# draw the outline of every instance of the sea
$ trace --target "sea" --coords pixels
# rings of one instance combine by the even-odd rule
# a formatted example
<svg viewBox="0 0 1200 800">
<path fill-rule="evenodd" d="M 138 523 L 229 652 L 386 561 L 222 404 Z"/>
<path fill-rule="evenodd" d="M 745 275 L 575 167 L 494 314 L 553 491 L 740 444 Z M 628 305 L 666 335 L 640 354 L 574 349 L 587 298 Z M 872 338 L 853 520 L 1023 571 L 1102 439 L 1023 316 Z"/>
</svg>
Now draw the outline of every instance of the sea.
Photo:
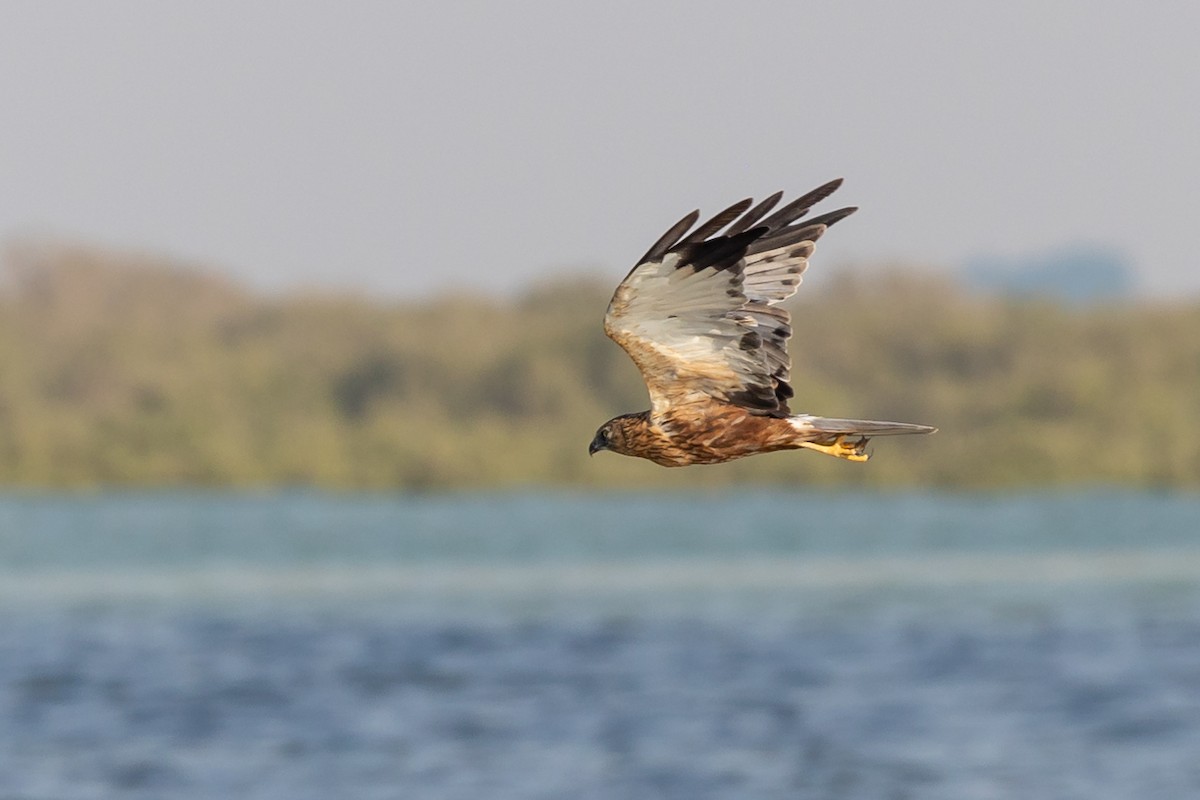
<svg viewBox="0 0 1200 800">
<path fill-rule="evenodd" d="M 973 494 L 730 490 L 711 494 L 525 492 L 446 495 L 182 492 L 0 495 L 0 800 L 151 798 L 505 800 L 643 798 L 920 798 L 924 800 L 1200 798 L 1200 495 L 1101 489 L 1061 493 Z"/>
</svg>

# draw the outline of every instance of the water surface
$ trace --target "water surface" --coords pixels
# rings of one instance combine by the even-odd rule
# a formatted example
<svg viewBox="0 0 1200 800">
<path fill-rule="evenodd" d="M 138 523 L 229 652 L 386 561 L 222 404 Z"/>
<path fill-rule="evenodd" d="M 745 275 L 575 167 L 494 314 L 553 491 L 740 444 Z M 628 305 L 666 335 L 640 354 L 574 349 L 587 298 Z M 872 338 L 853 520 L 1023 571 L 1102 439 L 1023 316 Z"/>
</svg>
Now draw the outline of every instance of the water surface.
<svg viewBox="0 0 1200 800">
<path fill-rule="evenodd" d="M 1200 796 L 1200 501 L 1190 496 L 1094 492 L 1069 495 L 974 496 L 834 494 L 403 496 L 176 494 L 0 497 L 0 798 L 364 798 L 739 797 L 1104 798 Z"/>
</svg>

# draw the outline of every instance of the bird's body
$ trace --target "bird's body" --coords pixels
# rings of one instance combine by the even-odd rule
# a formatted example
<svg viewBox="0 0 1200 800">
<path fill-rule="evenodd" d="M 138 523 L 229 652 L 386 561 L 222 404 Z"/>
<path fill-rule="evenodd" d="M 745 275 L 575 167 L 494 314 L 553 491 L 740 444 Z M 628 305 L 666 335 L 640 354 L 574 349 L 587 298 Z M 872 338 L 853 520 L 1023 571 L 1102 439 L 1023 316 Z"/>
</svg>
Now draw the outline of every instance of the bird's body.
<svg viewBox="0 0 1200 800">
<path fill-rule="evenodd" d="M 784 419 L 754 415 L 732 404 L 721 404 L 711 408 L 692 409 L 685 407 L 675 409 L 656 421 L 649 412 L 620 417 L 620 436 L 607 448 L 619 453 L 645 458 L 663 466 L 685 466 L 695 464 L 714 464 L 757 453 L 791 448 L 797 431 Z"/>
<path fill-rule="evenodd" d="M 664 466 L 714 464 L 762 452 L 805 448 L 856 461 L 866 460 L 864 446 L 870 436 L 934 432 L 930 425 L 827 418 L 791 413 L 790 359 L 786 347 L 791 334 L 790 315 L 777 304 L 794 294 L 816 241 L 829 226 L 856 210 L 848 207 L 800 222 L 812 205 L 832 193 L 841 183 L 834 180 L 767 216 L 781 196 L 779 192 L 749 211 L 750 199 L 734 205 L 691 231 L 699 212 L 688 215 L 656 242 L 616 289 L 605 318 L 605 332 L 630 355 L 645 379 L 653 407 L 649 411 L 618 416 L 599 428 L 589 451 L 604 449 L 647 459 Z"/>
</svg>

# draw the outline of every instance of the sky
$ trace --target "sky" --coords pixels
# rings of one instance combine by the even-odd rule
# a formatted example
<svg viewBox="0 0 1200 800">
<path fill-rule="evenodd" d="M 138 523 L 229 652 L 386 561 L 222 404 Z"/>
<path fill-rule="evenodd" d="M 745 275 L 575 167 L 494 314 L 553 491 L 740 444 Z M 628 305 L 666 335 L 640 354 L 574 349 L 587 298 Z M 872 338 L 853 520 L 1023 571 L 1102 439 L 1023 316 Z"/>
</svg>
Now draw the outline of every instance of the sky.
<svg viewBox="0 0 1200 800">
<path fill-rule="evenodd" d="M 823 240 L 808 279 L 854 265 L 897 264 L 949 270 L 976 258 L 1019 258 L 1073 243 L 1111 249 L 1133 264 L 1142 291 L 1164 296 L 1200 294 L 1193 233 L 1200 206 L 1200 4 L 1192 2 L 808 2 L 221 2 L 0 0 L 0 241 L 46 237 L 156 254 L 209 266 L 264 290 L 322 287 L 408 298 L 458 290 L 501 294 L 579 273 L 620 277 L 663 230 L 692 208 L 713 212 L 745 196 L 802 192 L 835 176 L 847 181 L 833 201 L 862 207 Z"/>
</svg>

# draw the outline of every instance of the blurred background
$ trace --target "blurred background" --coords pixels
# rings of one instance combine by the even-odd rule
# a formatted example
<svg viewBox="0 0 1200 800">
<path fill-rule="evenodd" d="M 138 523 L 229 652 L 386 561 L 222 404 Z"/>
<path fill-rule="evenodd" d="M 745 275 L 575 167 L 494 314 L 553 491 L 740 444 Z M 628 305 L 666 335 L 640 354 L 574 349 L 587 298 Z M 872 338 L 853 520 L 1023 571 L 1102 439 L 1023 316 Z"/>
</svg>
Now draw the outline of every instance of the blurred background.
<svg viewBox="0 0 1200 800">
<path fill-rule="evenodd" d="M 1200 780 L 1200 283 L 1191 236 L 1200 182 L 1200 66 L 1192 42 L 1200 13 L 1191 3 L 1005 3 L 512 4 L 0 2 L 0 764 L 1 797 L 744 797 L 1195 797 Z M 784 189 L 792 197 L 836 176 L 847 182 L 825 205 L 862 207 L 823 238 L 791 311 L 798 411 L 937 424 L 937 436 L 880 441 L 868 465 L 790 452 L 714 467 L 673 470 L 584 449 L 601 422 L 648 405 L 637 369 L 601 332 L 605 303 L 636 257 L 682 214 Z"/>
</svg>

